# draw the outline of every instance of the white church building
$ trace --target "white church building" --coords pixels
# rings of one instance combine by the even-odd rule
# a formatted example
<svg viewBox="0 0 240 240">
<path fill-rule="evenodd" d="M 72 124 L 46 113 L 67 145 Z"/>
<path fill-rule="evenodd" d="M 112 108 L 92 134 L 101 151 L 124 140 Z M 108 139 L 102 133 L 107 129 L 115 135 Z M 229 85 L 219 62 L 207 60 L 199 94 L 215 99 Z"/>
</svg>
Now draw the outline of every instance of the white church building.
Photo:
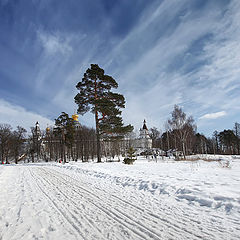
<svg viewBox="0 0 240 240">
<path fill-rule="evenodd" d="M 144 127 L 140 128 L 139 133 L 140 131 L 139 137 L 134 140 L 134 148 L 139 149 L 151 149 L 152 147 L 152 139 L 150 138 L 149 131 L 146 124 L 146 122 L 144 119 L 143 126 Z"/>
</svg>

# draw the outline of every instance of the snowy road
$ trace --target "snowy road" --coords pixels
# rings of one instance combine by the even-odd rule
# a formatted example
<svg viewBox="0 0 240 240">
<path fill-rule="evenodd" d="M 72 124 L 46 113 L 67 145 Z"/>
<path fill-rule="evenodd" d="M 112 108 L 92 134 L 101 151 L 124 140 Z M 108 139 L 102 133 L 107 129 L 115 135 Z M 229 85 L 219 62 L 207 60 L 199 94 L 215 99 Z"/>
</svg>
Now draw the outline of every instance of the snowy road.
<svg viewBox="0 0 240 240">
<path fill-rule="evenodd" d="M 208 239 L 239 239 L 240 232 L 238 219 L 234 216 L 221 212 L 212 211 L 207 208 L 192 206 L 184 202 L 174 200 L 170 198 L 159 198 L 150 193 L 135 191 L 109 182 L 105 179 L 94 180 L 86 174 L 71 174 L 71 171 L 63 171 L 60 167 L 44 164 L 34 164 L 30 165 L 8 166 L 0 168 L 0 184 L 1 188 L 0 203 L 0 239 L 4 240 L 15 239 L 110 239 Z"/>
</svg>

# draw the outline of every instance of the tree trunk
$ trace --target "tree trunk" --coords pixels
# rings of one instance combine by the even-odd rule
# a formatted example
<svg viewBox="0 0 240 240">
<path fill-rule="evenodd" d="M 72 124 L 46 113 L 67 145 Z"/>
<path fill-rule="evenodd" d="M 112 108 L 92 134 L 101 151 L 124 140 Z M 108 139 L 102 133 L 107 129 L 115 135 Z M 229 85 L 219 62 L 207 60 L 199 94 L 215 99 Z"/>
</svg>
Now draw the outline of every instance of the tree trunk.
<svg viewBox="0 0 240 240">
<path fill-rule="evenodd" d="M 97 161 L 98 163 L 101 162 L 101 152 L 100 139 L 99 128 L 98 115 L 96 111 L 95 115 L 96 127 L 96 131 L 97 147 Z"/>
<path fill-rule="evenodd" d="M 182 145 L 183 150 L 184 160 L 186 159 L 185 147 L 185 144 L 183 140 Z"/>
<path fill-rule="evenodd" d="M 34 162 L 34 151 L 31 155 L 32 158 L 32 162 Z"/>
<path fill-rule="evenodd" d="M 8 154 L 7 153 L 6 157 L 5 161 L 6 159 L 6 164 L 9 164 L 8 158 Z"/>
<path fill-rule="evenodd" d="M 1 163 L 4 164 L 4 156 L 2 148 L 1 151 Z"/>
<path fill-rule="evenodd" d="M 170 148 L 169 139 L 169 135 L 167 130 L 167 147 L 168 149 L 167 150 L 171 149 Z"/>
</svg>

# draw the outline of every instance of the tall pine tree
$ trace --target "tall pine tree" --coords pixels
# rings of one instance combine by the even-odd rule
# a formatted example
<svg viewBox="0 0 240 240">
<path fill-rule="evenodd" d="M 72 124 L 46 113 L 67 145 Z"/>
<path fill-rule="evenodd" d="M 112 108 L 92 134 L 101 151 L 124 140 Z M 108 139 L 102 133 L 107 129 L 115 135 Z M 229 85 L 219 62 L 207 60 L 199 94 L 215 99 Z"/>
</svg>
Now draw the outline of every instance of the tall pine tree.
<svg viewBox="0 0 240 240">
<path fill-rule="evenodd" d="M 80 92 L 74 97 L 75 101 L 78 106 L 78 113 L 83 115 L 90 110 L 95 116 L 96 129 L 97 147 L 97 161 L 101 163 L 101 157 L 100 138 L 112 138 L 123 137 L 123 135 L 133 130 L 133 127 L 130 125 L 124 126 L 122 121 L 121 112 L 120 108 L 125 108 L 125 100 L 123 95 L 117 93 L 113 93 L 110 89 L 119 87 L 117 83 L 110 75 L 105 75 L 104 70 L 100 68 L 97 64 L 91 64 L 91 68 L 88 68 L 83 77 L 81 82 L 80 82 L 75 86 Z"/>
</svg>

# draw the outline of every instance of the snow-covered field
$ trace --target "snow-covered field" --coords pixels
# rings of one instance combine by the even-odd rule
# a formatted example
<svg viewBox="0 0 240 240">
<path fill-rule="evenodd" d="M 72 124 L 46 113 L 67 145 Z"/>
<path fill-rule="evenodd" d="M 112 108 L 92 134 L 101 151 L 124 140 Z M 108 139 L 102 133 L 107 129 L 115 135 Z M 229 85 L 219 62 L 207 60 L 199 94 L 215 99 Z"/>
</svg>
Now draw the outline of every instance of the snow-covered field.
<svg viewBox="0 0 240 240">
<path fill-rule="evenodd" d="M 0 240 L 21 239 L 85 239 L 170 239 L 225 239 L 240 239 L 240 157 L 225 156 L 218 156 L 215 158 L 222 158 L 221 162 L 193 161 L 184 161 L 176 162 L 169 160 L 148 161 L 140 158 L 132 165 L 125 165 L 121 162 L 109 163 L 79 163 L 71 162 L 64 165 L 57 163 L 45 163 L 10 165 L 0 165 Z"/>
</svg>

